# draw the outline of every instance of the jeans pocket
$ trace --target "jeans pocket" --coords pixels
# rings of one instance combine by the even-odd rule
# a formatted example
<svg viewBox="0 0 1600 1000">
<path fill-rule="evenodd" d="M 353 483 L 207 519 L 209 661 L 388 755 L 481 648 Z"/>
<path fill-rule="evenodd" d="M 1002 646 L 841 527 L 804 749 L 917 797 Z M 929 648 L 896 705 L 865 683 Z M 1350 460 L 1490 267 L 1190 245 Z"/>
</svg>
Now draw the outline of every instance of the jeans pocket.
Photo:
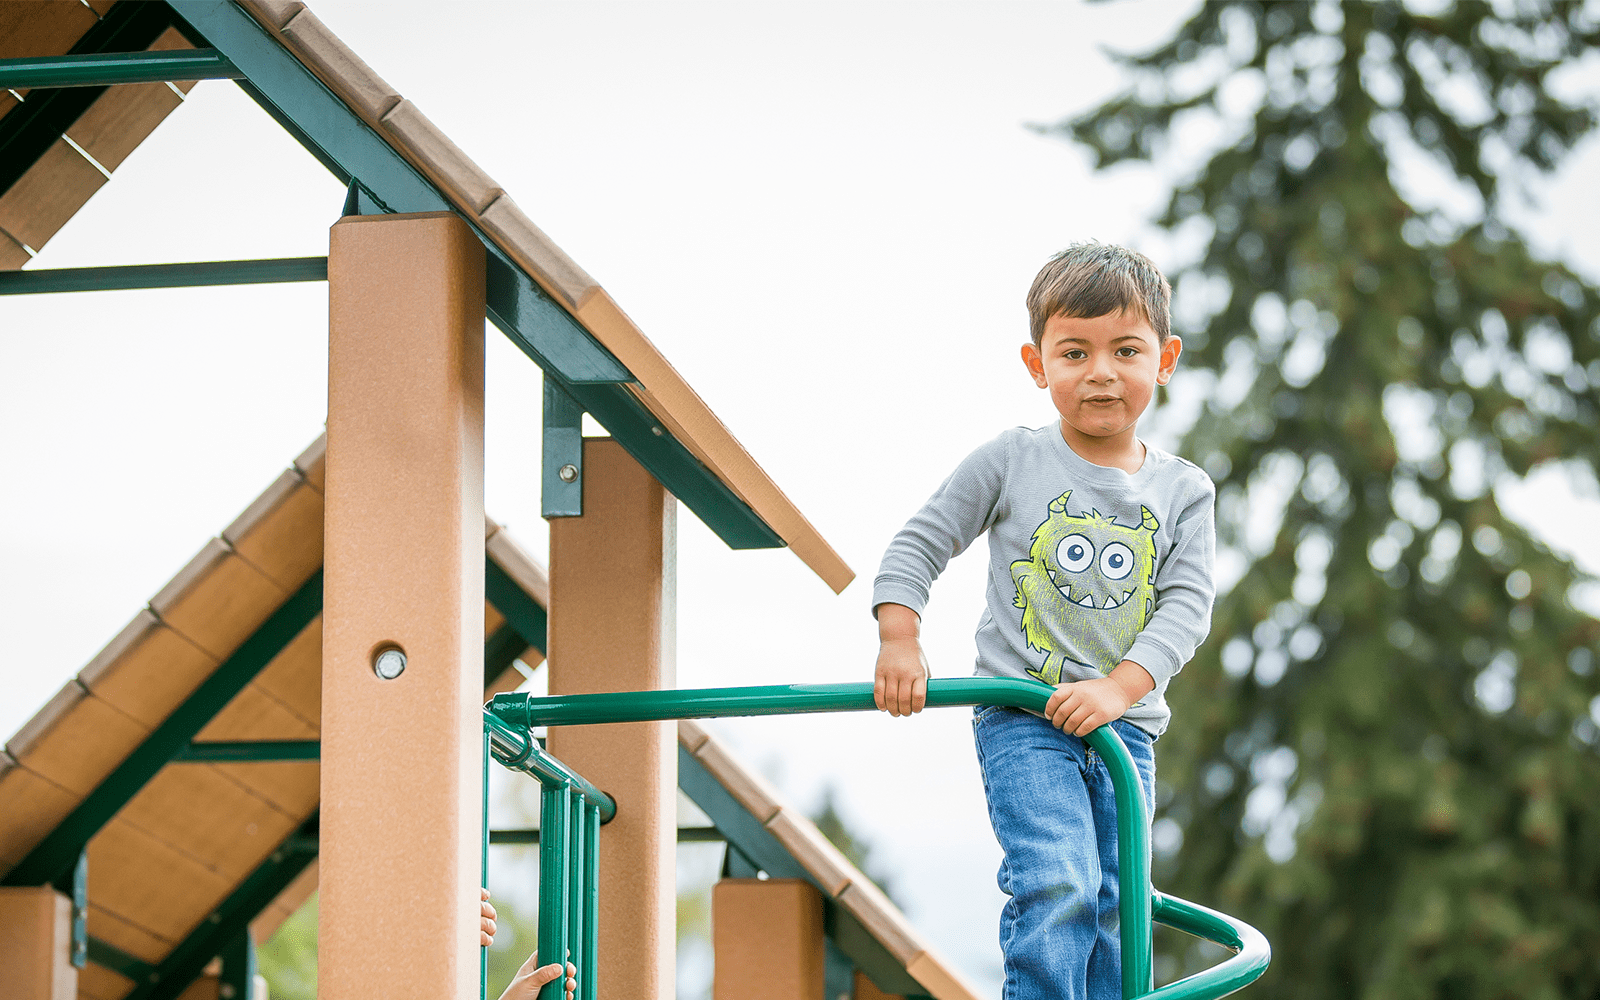
<svg viewBox="0 0 1600 1000">
<path fill-rule="evenodd" d="M 974 713 L 973 720 L 973 726 L 978 727 L 984 725 L 994 717 L 996 713 L 1003 710 L 1005 706 L 993 705 L 985 705 L 977 708 Z"/>
</svg>

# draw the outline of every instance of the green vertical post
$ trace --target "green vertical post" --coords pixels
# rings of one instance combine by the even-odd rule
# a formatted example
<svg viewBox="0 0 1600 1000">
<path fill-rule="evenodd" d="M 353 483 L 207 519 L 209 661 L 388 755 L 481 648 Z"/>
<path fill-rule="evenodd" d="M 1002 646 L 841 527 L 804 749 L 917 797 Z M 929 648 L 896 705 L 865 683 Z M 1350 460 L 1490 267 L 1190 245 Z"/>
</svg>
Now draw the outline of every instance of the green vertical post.
<svg viewBox="0 0 1600 1000">
<path fill-rule="evenodd" d="M 586 888 L 585 833 L 584 812 L 586 808 L 586 799 L 582 794 L 575 794 L 573 807 L 570 813 L 569 842 L 566 856 L 568 868 L 568 940 L 569 954 L 563 961 L 572 961 L 575 965 L 581 962 L 585 947 L 585 910 L 583 903 Z"/>
<path fill-rule="evenodd" d="M 597 1000 L 599 867 L 599 844 L 601 821 L 601 807 L 596 804 L 588 804 L 584 811 L 585 836 L 583 857 L 586 870 L 583 898 L 578 902 L 585 910 L 585 939 L 579 971 L 579 1000 Z"/>
<path fill-rule="evenodd" d="M 489 767 L 491 758 L 489 730 L 486 724 L 483 730 L 482 797 L 482 835 L 480 869 L 480 884 L 487 888 L 487 864 L 490 828 L 489 819 Z M 480 1000 L 487 1000 L 487 969 L 488 949 L 480 947 Z"/>
<path fill-rule="evenodd" d="M 553 962 L 564 963 L 568 951 L 567 890 L 567 860 L 572 792 L 568 785 L 545 789 L 542 796 L 540 854 L 539 952 L 542 964 Z M 540 1000 L 565 1000 L 564 977 L 559 977 L 541 989 Z"/>
<path fill-rule="evenodd" d="M 224 949 L 220 956 L 222 965 L 218 993 L 222 1000 L 251 1000 L 257 967 L 254 943 L 247 925 Z"/>
</svg>

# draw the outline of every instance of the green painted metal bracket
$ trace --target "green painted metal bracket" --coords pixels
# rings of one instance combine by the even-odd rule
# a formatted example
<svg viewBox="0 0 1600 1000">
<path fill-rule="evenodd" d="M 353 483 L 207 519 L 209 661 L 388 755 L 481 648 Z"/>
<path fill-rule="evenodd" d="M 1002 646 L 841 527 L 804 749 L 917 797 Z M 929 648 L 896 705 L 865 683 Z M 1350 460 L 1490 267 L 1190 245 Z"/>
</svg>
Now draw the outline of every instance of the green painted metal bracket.
<svg viewBox="0 0 1600 1000">
<path fill-rule="evenodd" d="M 327 280 L 327 257 L 301 257 L 290 258 L 31 270 L 0 271 L 0 295 L 32 294 L 321 281 Z"/>
<path fill-rule="evenodd" d="M 5 885 L 35 885 L 51 883 L 63 888 L 75 862 L 90 840 L 164 765 L 186 750 L 200 730 L 322 611 L 322 571 L 318 571 L 291 596 L 148 737 L 0 882 Z"/>
<path fill-rule="evenodd" d="M 523 591 L 509 575 L 491 558 L 485 558 L 485 597 L 506 619 L 508 624 L 515 629 L 527 647 L 533 647 L 542 653 L 546 652 L 548 615 L 545 608 Z"/>
<path fill-rule="evenodd" d="M 609 823 L 616 816 L 617 806 L 614 799 L 548 753 L 538 741 L 523 731 L 509 726 L 485 710 L 483 718 L 493 757 L 501 766 L 534 776 L 545 788 L 569 788 L 597 809 L 602 823 Z"/>
<path fill-rule="evenodd" d="M 249 923 L 298 876 L 317 856 L 318 814 L 314 814 L 237 887 L 212 913 L 126 996 L 123 1000 L 175 1000 L 201 973 L 212 958 L 225 955 L 229 946 L 248 931 Z"/>
<path fill-rule="evenodd" d="M 542 514 L 545 518 L 558 517 L 582 516 L 582 472 L 583 468 L 582 407 L 552 379 L 545 379 L 543 385 L 542 452 Z"/>
<path fill-rule="evenodd" d="M 223 54 L 211 49 L 172 50 L 71 54 L 56 56 L 0 59 L 0 89 L 104 87 L 125 84 L 238 78 L 241 74 Z"/>
<path fill-rule="evenodd" d="M 192 742 L 170 759 L 172 763 L 241 763 L 264 762 L 313 761 L 320 759 L 320 740 L 261 740 L 257 741 L 218 741 Z"/>
<path fill-rule="evenodd" d="M 784 541 L 741 499 L 665 430 L 624 384 L 633 381 L 631 373 L 480 230 L 476 231 L 486 250 L 488 318 L 616 438 L 668 490 L 733 548 L 782 547 Z M 226 54 L 246 76 L 238 84 L 345 185 L 358 176 L 361 188 L 383 212 L 455 211 L 449 201 L 238 6 L 225 0 L 168 0 L 196 38 Z"/>
<path fill-rule="evenodd" d="M 0 194 L 7 192 L 104 92 L 103 86 L 31 91 L 27 100 L 0 117 Z M 173 24 L 173 11 L 163 3 L 128 3 L 116 5 L 71 48 L 73 55 L 145 49 Z"/>
<path fill-rule="evenodd" d="M 156 971 L 155 966 L 97 938 L 88 937 L 86 947 L 87 960 L 103 968 L 109 969 L 136 983 L 148 982 L 150 975 Z"/>
</svg>

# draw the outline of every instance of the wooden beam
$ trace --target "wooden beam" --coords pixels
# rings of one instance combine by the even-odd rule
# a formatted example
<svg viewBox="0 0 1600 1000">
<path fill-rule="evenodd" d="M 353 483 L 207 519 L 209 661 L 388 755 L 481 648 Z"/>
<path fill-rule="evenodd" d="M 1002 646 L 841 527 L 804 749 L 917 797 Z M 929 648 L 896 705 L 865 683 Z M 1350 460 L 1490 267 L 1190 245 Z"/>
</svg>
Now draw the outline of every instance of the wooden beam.
<svg viewBox="0 0 1600 1000">
<path fill-rule="evenodd" d="M 483 247 L 465 223 L 452 213 L 346 217 L 332 229 L 329 259 L 330 337 L 327 456 L 321 791 L 323 805 L 318 992 L 351 1000 L 388 1000 L 399 995 L 462 1000 L 477 996 L 485 524 L 482 509 L 485 270 Z M 386 649 L 404 653 L 404 671 L 387 680 L 374 666 Z"/>
<path fill-rule="evenodd" d="M 620 445 L 608 438 L 585 441 L 583 515 L 550 520 L 549 682 L 551 694 L 672 688 L 675 684 L 675 501 Z M 551 727 L 547 743 L 552 754 L 618 800 L 618 814 L 600 835 L 598 986 L 600 996 L 671 1000 L 675 994 L 675 897 L 676 725 L 669 721 L 586 727 Z"/>
</svg>

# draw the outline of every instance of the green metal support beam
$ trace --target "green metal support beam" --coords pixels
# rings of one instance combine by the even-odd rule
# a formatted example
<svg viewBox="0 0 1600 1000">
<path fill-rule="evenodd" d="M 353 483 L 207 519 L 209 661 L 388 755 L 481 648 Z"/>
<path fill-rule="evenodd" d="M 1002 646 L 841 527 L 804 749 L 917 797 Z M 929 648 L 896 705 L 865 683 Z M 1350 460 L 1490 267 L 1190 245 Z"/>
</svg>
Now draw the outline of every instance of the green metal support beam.
<svg viewBox="0 0 1600 1000">
<path fill-rule="evenodd" d="M 32 294 L 321 281 L 327 280 L 327 257 L 301 257 L 290 258 L 31 270 L 0 271 L 0 295 Z"/>
<path fill-rule="evenodd" d="M 542 654 L 546 652 L 548 619 L 547 610 L 522 590 L 510 576 L 491 558 L 485 558 L 485 597 L 505 618 L 527 647 L 535 648 Z"/>
<path fill-rule="evenodd" d="M 224 55 L 212 49 L 150 51 L 71 54 L 56 56 L 0 59 L 0 89 L 41 89 L 95 87 L 156 82 L 238 78 L 241 74 Z"/>
<path fill-rule="evenodd" d="M 293 833 L 253 872 L 183 941 L 126 996 L 123 1000 L 174 1000 L 198 977 L 213 957 L 224 956 L 241 935 L 247 933 L 250 922 L 286 888 L 318 855 L 319 815 L 315 814 Z"/>
<path fill-rule="evenodd" d="M 489 841 L 490 845 L 537 845 L 540 841 L 540 830 L 536 828 L 491 830 Z M 709 827 L 677 827 L 677 843 L 724 843 L 728 838 L 715 826 Z"/>
<path fill-rule="evenodd" d="M 104 87 L 78 87 L 52 90 L 34 90 L 27 95 L 27 100 L 0 117 L 0 194 L 7 192 L 104 92 Z M 119 3 L 83 35 L 70 51 L 73 55 L 144 50 L 174 24 L 174 12 L 165 3 Z"/>
<path fill-rule="evenodd" d="M 2 885 L 36 885 L 50 883 L 66 889 L 73 865 L 90 840 L 167 763 L 186 750 L 198 732 L 322 611 L 322 571 L 317 572 L 255 631 L 248 639 L 106 778 L 69 815 L 5 876 Z"/>
<path fill-rule="evenodd" d="M 476 231 L 487 252 L 487 295 L 489 319 L 615 437 L 664 486 L 733 548 L 782 547 L 783 540 L 741 499 L 661 426 L 624 384 L 633 381 L 631 373 L 480 230 Z M 456 211 L 448 200 L 236 4 L 224 0 L 169 0 L 195 37 L 222 52 L 245 74 L 239 85 L 346 186 L 355 178 L 362 194 L 385 212 Z"/>
<path fill-rule="evenodd" d="M 232 763 L 314 761 L 320 759 L 320 740 L 262 740 L 258 741 L 220 741 L 192 742 L 171 759 L 171 763 Z"/>
<path fill-rule="evenodd" d="M 484 687 L 486 688 L 496 680 L 520 657 L 531 647 L 512 624 L 507 622 L 486 639 L 484 661 Z"/>
<path fill-rule="evenodd" d="M 155 971 L 155 966 L 97 938 L 89 937 L 87 941 L 87 961 L 115 972 L 137 983 L 146 982 L 151 974 Z"/>
</svg>

